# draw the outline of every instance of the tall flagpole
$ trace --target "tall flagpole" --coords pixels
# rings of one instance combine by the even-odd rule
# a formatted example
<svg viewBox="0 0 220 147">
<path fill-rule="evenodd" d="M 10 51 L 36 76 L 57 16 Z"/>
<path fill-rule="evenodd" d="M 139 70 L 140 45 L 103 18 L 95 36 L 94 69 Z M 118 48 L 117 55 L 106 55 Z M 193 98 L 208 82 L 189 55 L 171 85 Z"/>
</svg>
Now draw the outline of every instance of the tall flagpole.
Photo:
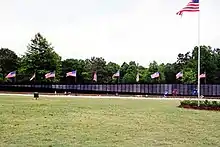
<svg viewBox="0 0 220 147">
<path fill-rule="evenodd" d="M 198 86 L 197 90 L 198 96 L 198 105 L 201 105 L 199 104 L 200 92 L 200 48 L 201 50 L 200 45 L 200 10 L 198 13 Z"/>
</svg>

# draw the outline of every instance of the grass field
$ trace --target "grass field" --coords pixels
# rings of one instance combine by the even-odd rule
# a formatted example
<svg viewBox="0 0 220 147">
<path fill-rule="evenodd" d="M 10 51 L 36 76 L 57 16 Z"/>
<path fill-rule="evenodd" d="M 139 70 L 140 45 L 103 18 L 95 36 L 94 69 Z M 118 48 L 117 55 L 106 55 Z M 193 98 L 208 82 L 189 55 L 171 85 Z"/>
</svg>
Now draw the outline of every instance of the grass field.
<svg viewBox="0 0 220 147">
<path fill-rule="evenodd" d="M 183 147 L 212 147 L 220 146 L 220 112 L 188 110 L 177 108 L 179 101 L 140 100 L 112 99 L 86 99 L 64 98 L 40 98 L 40 100 L 33 100 L 29 97 L 0 96 L 0 146 L 6 147 L 9 146 L 18 146 L 22 147 L 29 146 L 61 146 L 65 147 L 72 146 L 76 147 L 81 146 L 101 147 L 106 146 L 110 146 L 119 147 L 124 146 L 128 147 L 151 146 L 159 146 L 164 147 L 168 146 Z"/>
</svg>

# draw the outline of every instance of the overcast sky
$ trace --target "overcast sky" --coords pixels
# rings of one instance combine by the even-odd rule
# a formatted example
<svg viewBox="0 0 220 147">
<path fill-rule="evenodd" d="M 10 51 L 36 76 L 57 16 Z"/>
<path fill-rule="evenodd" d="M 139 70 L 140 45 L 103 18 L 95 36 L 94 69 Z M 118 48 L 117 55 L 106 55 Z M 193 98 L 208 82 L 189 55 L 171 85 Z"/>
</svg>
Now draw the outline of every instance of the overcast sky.
<svg viewBox="0 0 220 147">
<path fill-rule="evenodd" d="M 26 50 L 26 46 L 37 32 L 42 33 L 54 47 L 55 51 L 61 55 L 63 59 L 68 58 L 73 58 L 84 59 L 93 56 L 103 57 L 108 61 L 113 61 L 121 65 L 123 61 L 129 61 L 133 60 L 145 66 L 154 60 L 160 62 L 175 62 L 178 53 L 184 53 L 190 50 L 198 44 L 198 17 L 197 13 L 185 13 L 182 18 L 175 13 L 187 4 L 190 0 L 1 0 L 0 7 L 0 47 L 6 47 L 14 51 L 18 54 L 23 54 Z M 220 46 L 220 0 L 200 0 L 201 20 L 201 44 L 209 45 L 215 48 Z"/>
</svg>

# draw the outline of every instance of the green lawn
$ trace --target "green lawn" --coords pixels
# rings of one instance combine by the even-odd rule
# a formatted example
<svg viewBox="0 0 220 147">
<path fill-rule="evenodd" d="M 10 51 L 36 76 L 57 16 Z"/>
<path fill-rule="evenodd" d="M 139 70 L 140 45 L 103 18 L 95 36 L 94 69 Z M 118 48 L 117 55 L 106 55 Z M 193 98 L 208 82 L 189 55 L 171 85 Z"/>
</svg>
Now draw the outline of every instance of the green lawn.
<svg viewBox="0 0 220 147">
<path fill-rule="evenodd" d="M 61 146 L 65 147 L 72 146 L 76 147 L 81 146 L 101 147 L 106 146 L 123 147 L 156 146 L 167 147 L 165 146 L 184 147 L 212 147 L 220 146 L 220 112 L 178 109 L 179 101 L 140 100 L 105 99 L 85 99 L 63 98 L 40 98 L 40 100 L 33 100 L 29 97 L 0 96 L 0 146 L 6 147 L 11 146 L 29 147 L 32 146 Z"/>
</svg>

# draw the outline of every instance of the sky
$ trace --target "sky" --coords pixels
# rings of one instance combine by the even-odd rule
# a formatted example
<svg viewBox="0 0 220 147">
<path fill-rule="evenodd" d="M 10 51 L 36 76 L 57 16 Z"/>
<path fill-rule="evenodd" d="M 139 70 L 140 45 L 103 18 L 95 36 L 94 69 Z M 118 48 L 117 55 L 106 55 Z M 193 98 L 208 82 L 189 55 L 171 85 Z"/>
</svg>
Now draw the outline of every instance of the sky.
<svg viewBox="0 0 220 147">
<path fill-rule="evenodd" d="M 121 64 L 124 62 L 135 61 L 141 65 L 146 66 L 154 60 L 160 63 L 176 62 L 178 53 L 185 53 L 192 50 L 194 46 L 198 46 L 198 13 L 186 13 L 181 17 L 175 13 L 185 6 L 190 0 L 5 0 L 1 0 L 0 9 L 0 47 L 8 48 L 14 51 L 19 55 L 24 54 L 27 49 L 27 45 L 36 33 L 40 32 L 53 45 L 56 52 L 64 59 L 68 58 L 85 59 L 93 56 L 105 58 L 107 62 L 112 61 Z M 209 45 L 215 48 L 220 47 L 220 0 L 200 0 L 200 45 Z"/>
</svg>

